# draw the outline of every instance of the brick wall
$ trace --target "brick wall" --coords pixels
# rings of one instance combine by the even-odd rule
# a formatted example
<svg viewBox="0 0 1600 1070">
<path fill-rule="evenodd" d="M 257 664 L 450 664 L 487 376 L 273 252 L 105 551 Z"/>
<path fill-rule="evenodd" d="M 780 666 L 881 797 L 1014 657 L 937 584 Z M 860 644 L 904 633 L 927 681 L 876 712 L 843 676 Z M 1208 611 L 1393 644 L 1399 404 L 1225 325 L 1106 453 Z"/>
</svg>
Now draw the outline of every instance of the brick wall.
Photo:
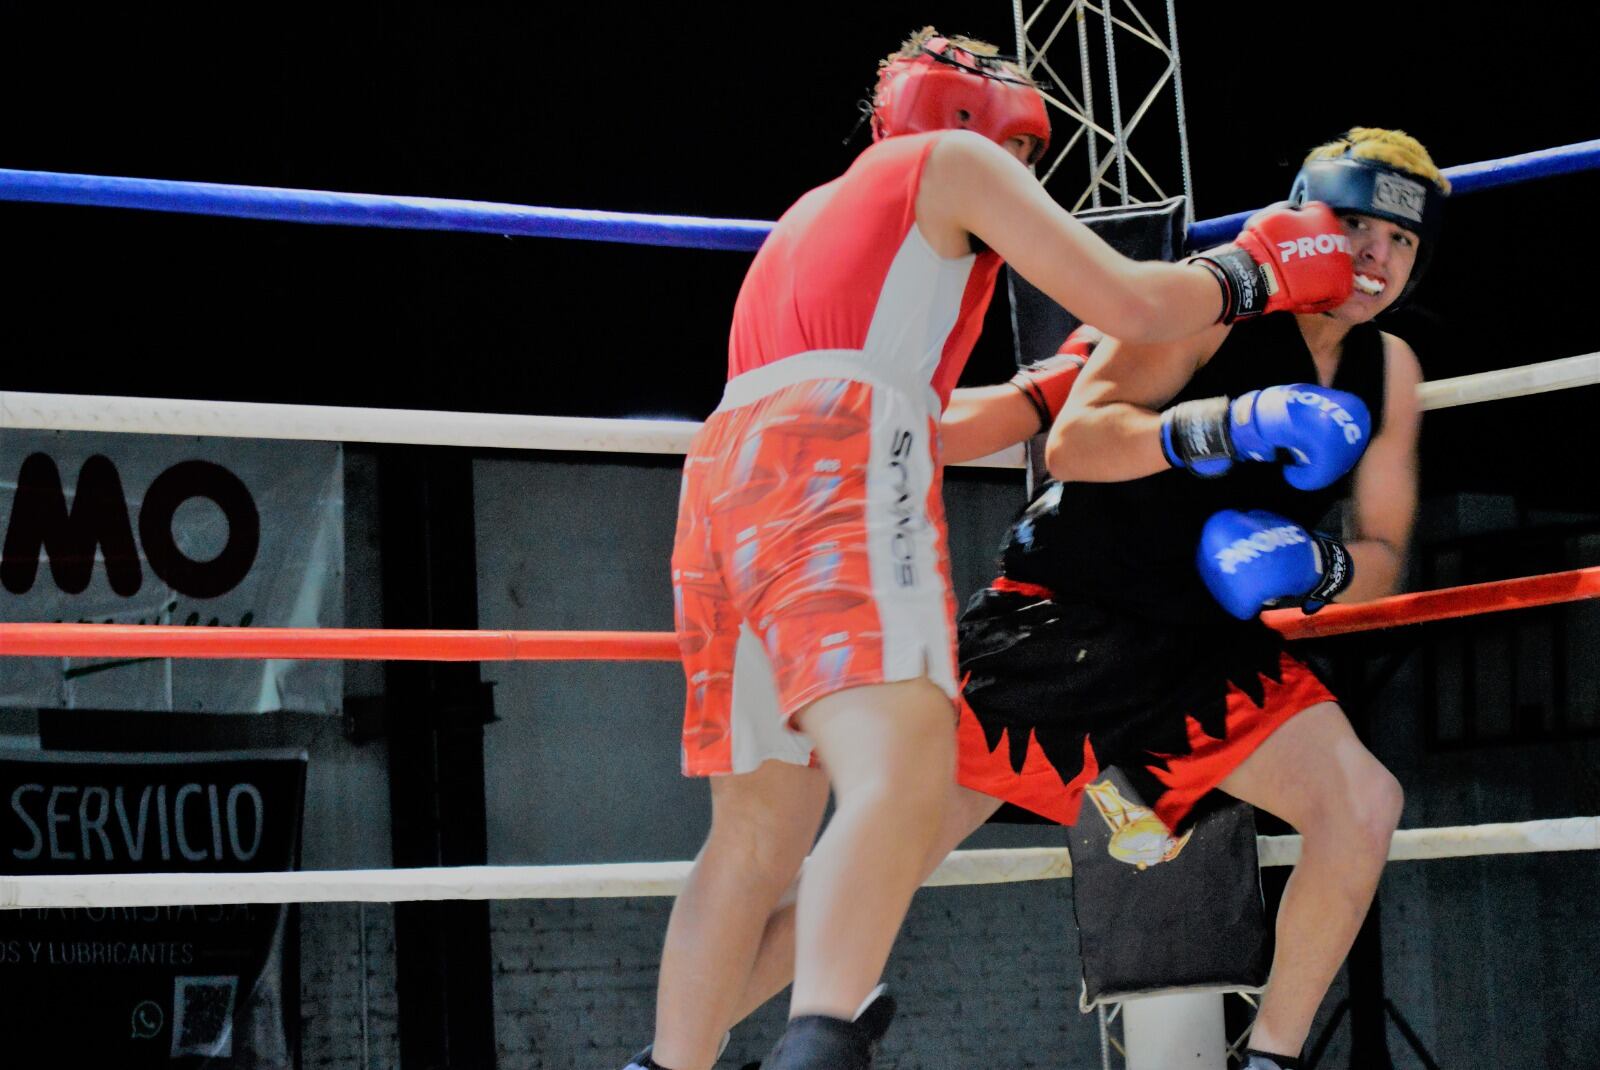
<svg viewBox="0 0 1600 1070">
<path fill-rule="evenodd" d="M 306 1070 L 376 1070 L 399 1066 L 397 1002 L 395 992 L 394 916 L 391 904 L 320 903 L 301 907 L 302 960 L 301 975 L 302 1067 Z M 362 990 L 363 971 L 366 978 L 366 992 Z M 362 930 L 365 934 L 364 960 Z"/>
<path fill-rule="evenodd" d="M 1078 965 L 1066 883 L 1051 882 L 924 890 L 916 900 L 886 975 L 902 1008 L 878 1059 L 881 1070 L 972 1070 L 980 1067 L 1059 1068 L 1098 1065 L 1099 1040 L 1095 1018 L 1077 1011 Z M 656 973 L 670 902 L 664 899 L 497 902 L 493 911 L 497 1014 L 501 1070 L 616 1069 L 651 1036 Z M 764 1055 L 782 1029 L 787 997 L 781 996 L 737 1029 L 721 1066 L 739 1067 Z"/>
</svg>

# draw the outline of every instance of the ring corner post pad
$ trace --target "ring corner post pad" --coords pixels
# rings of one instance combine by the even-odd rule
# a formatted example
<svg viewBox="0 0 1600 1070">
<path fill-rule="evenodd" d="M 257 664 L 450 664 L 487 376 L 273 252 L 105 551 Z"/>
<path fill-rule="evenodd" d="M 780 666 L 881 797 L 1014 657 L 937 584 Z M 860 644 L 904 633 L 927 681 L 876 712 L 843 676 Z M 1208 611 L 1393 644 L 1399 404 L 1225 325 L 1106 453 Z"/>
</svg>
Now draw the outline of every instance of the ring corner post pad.
<svg viewBox="0 0 1600 1070">
<path fill-rule="evenodd" d="M 1082 210 L 1074 216 L 1120 253 L 1136 260 L 1175 261 L 1184 249 L 1188 212 L 1181 196 L 1163 202 Z M 1004 271 L 1011 308 L 1014 354 L 1018 367 L 1025 367 L 1050 357 L 1081 321 L 1008 266 Z M 1031 500 L 1049 479 L 1044 460 L 1044 434 L 1034 436 L 1027 444 L 1027 496 Z"/>
<path fill-rule="evenodd" d="M 1073 868 L 1072 905 L 1078 929 L 1083 991 L 1080 1008 L 1086 1012 L 1106 1003 L 1121 1003 L 1129 1070 L 1168 1070 L 1177 1064 L 1203 1070 L 1226 1070 L 1226 1046 L 1222 993 L 1261 990 L 1270 968 L 1272 941 L 1261 890 L 1253 810 L 1214 793 L 1203 799 L 1191 826 L 1175 836 L 1143 802 L 1121 771 L 1113 767 L 1085 789 L 1086 803 L 1067 840 Z"/>
</svg>

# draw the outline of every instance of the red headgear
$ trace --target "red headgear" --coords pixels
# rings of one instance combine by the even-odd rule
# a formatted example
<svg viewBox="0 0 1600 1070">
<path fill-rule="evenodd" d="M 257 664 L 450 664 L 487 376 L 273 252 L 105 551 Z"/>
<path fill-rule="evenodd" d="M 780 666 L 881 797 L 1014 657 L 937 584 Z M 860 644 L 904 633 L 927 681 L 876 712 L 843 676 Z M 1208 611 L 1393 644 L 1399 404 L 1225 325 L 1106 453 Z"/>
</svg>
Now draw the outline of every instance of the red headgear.
<svg viewBox="0 0 1600 1070">
<path fill-rule="evenodd" d="M 1032 135 L 1039 143 L 1031 162 L 1042 156 L 1051 136 L 1043 99 L 1037 89 L 993 57 L 977 55 L 936 36 L 925 43 L 916 57 L 896 59 L 881 69 L 873 100 L 872 127 L 875 141 L 899 135 L 957 128 L 971 129 L 1000 144 L 1017 135 Z"/>
</svg>

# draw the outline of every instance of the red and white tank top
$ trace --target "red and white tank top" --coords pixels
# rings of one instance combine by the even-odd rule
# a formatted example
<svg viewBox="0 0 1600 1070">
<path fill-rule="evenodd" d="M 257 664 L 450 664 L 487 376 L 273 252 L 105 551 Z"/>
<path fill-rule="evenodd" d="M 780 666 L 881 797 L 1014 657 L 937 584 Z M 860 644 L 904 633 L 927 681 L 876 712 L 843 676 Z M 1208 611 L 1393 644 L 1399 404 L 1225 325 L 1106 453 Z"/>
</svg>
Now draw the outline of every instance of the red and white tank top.
<svg viewBox="0 0 1600 1070">
<path fill-rule="evenodd" d="M 759 251 L 745 279 L 736 304 L 730 337 L 729 379 L 799 354 L 825 352 L 863 363 L 863 373 L 893 382 L 929 384 L 945 406 L 981 329 L 1001 260 L 991 251 L 948 259 L 931 248 L 916 225 L 915 206 L 924 166 L 939 134 L 889 138 L 865 150 L 841 177 L 804 195 L 785 213 Z"/>
</svg>

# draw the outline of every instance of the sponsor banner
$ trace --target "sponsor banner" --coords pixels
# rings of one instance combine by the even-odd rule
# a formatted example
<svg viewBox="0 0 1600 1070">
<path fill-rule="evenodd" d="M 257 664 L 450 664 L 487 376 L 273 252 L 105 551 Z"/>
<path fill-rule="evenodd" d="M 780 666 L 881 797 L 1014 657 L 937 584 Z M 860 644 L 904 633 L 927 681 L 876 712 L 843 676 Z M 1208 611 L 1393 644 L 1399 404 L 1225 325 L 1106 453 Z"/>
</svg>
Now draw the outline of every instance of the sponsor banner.
<svg viewBox="0 0 1600 1070">
<path fill-rule="evenodd" d="M 134 435 L 0 430 L 0 620 L 15 622 L 100 622 L 218 627 L 333 627 L 343 624 L 343 451 L 339 444 Z M 187 712 L 336 712 L 341 704 L 342 666 L 338 661 L 31 658 L 8 661 L 0 678 L 0 706 Z"/>
<path fill-rule="evenodd" d="M 0 1027 L 10 1062 L 19 1066 L 292 1070 L 298 1049 L 299 989 L 297 914 L 291 906 L 255 904 L 206 907 L 64 908 L 0 910 Z M 109 754 L 0 751 L 0 871 L 10 874 L 165 872 L 229 872 L 297 869 L 307 757 L 304 752 L 258 751 L 197 754 Z"/>
</svg>

